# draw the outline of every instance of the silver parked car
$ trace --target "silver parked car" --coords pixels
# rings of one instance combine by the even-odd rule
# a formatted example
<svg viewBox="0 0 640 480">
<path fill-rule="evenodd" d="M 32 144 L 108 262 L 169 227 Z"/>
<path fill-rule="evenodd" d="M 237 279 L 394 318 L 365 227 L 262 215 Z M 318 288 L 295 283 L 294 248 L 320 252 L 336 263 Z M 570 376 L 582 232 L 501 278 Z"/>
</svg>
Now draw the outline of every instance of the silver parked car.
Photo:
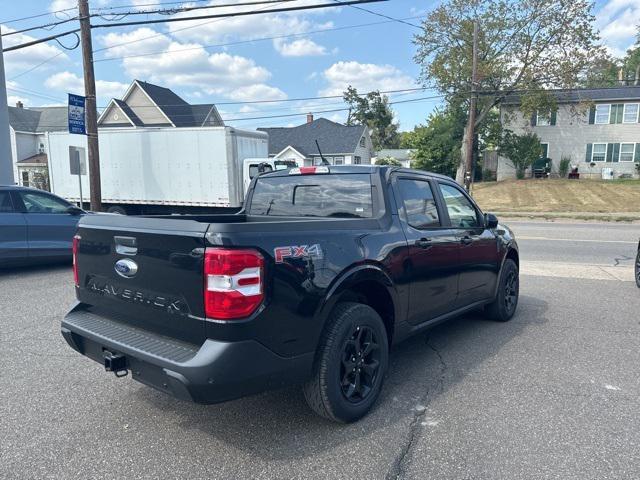
<svg viewBox="0 0 640 480">
<path fill-rule="evenodd" d="M 79 220 L 85 213 L 82 209 L 55 195 L 44 191 L 18 186 L 0 186 L 0 267 L 20 264 L 49 262 L 59 260 L 72 260 L 72 242 Z"/>
</svg>

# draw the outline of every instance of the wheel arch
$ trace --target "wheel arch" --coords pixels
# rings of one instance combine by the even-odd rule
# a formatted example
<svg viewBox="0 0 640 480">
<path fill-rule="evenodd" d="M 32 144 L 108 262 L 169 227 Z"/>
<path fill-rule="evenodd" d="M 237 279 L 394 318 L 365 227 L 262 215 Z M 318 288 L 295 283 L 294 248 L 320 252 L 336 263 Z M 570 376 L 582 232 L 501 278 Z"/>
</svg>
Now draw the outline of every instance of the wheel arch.
<svg viewBox="0 0 640 480">
<path fill-rule="evenodd" d="M 353 267 L 344 272 L 329 289 L 316 314 L 323 324 L 323 331 L 331 312 L 337 303 L 349 301 L 366 304 L 375 310 L 381 317 L 386 328 L 389 344 L 391 344 L 397 319 L 399 315 L 398 308 L 399 304 L 397 291 L 390 277 L 378 264 L 366 264 Z"/>
</svg>

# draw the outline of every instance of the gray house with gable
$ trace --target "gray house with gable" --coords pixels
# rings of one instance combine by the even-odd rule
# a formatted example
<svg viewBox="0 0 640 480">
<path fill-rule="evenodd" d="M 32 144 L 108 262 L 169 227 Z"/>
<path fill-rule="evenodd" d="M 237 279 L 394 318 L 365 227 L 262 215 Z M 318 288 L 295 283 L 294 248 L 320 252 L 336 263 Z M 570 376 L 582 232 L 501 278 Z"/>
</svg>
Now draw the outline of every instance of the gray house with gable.
<svg viewBox="0 0 640 480">
<path fill-rule="evenodd" d="M 319 165 L 322 160 L 316 144 L 316 139 L 324 157 L 331 165 L 371 164 L 373 149 L 369 129 L 364 125 L 348 126 L 322 118 L 314 120 L 313 115 L 308 114 L 306 123 L 295 127 L 259 128 L 258 130 L 268 133 L 269 137 L 269 157 L 281 160 L 294 160 L 298 165 L 305 166 Z"/>
<path fill-rule="evenodd" d="M 517 95 L 507 98 L 500 109 L 502 125 L 518 134 L 533 132 L 542 140 L 543 155 L 552 159 L 552 173 L 557 172 L 561 157 L 571 158 L 571 165 L 577 167 L 582 178 L 617 178 L 623 176 L 639 176 L 635 165 L 640 162 L 640 86 L 622 86 L 620 87 L 565 90 L 557 90 L 552 92 L 556 99 L 558 109 L 554 112 L 537 112 L 531 116 L 525 116 L 520 110 L 520 101 Z M 497 180 L 515 178 L 515 169 L 507 159 L 501 158 L 498 163 Z"/>
</svg>

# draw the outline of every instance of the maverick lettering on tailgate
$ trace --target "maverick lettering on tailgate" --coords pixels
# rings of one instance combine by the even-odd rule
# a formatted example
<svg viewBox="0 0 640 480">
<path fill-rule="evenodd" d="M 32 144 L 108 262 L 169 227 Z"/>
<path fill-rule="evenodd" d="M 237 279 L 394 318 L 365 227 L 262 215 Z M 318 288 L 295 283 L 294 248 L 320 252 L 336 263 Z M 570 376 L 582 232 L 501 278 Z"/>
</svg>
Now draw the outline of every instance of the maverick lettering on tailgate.
<svg viewBox="0 0 640 480">
<path fill-rule="evenodd" d="M 190 314 L 188 306 L 183 300 L 148 291 L 118 286 L 104 279 L 97 277 L 91 277 L 86 285 L 88 290 L 106 297 L 107 296 L 121 300 L 146 305 L 165 310 L 169 313 L 173 314 L 186 315 Z"/>
</svg>

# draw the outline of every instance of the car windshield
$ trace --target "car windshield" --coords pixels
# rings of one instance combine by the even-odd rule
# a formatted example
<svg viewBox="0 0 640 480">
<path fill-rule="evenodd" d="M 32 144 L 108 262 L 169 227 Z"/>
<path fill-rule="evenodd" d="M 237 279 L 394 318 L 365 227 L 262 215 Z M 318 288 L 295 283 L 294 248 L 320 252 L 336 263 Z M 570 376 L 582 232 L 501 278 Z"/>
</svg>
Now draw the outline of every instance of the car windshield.
<svg viewBox="0 0 640 480">
<path fill-rule="evenodd" d="M 326 217 L 343 218 L 371 218 L 373 213 L 371 180 L 369 174 L 356 174 L 320 175 L 295 175 L 276 177 L 259 178 L 256 183 L 251 202 L 247 211 L 250 215 Z"/>
</svg>

